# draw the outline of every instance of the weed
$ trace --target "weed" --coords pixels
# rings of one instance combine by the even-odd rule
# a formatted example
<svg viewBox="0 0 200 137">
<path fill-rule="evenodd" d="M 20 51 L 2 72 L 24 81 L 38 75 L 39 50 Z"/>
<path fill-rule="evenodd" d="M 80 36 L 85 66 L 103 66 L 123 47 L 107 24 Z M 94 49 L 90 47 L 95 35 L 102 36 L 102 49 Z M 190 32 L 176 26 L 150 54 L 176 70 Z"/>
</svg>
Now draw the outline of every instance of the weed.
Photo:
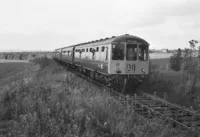
<svg viewBox="0 0 200 137">
<path fill-rule="evenodd" d="M 79 78 L 61 68 L 51 68 L 50 64 L 43 69 L 38 71 L 45 71 L 45 73 L 40 73 L 41 76 L 37 76 L 27 83 L 22 79 L 9 87 L 9 88 L 2 93 L 0 107 L 0 112 L 6 112 L 1 114 L 1 119 L 10 123 L 9 131 L 8 129 L 3 135 L 17 136 L 41 136 L 45 137 L 49 136 L 56 137 L 72 137 L 76 136 L 81 137 L 89 137 L 87 136 L 96 137 L 125 137 L 142 136 L 146 137 L 150 136 L 170 136 L 175 135 L 174 131 L 169 135 L 170 127 L 166 127 L 164 123 L 157 119 L 146 119 L 143 117 L 136 114 L 129 104 L 125 105 L 122 104 L 117 100 L 108 95 L 108 93 L 92 85 L 86 81 Z M 36 62 L 40 64 L 44 64 L 44 60 L 37 60 Z"/>
</svg>

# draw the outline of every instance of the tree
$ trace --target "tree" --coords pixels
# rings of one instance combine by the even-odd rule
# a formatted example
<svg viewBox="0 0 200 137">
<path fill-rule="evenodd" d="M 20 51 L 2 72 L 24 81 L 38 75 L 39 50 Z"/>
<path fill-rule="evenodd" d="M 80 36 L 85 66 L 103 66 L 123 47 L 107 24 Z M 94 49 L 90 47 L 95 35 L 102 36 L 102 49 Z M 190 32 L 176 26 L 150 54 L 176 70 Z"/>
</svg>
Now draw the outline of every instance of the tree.
<svg viewBox="0 0 200 137">
<path fill-rule="evenodd" d="M 180 71 L 181 70 L 182 60 L 183 59 L 182 56 L 182 50 L 179 48 L 170 58 L 169 63 L 170 61 L 170 68 L 175 71 Z"/>
<path fill-rule="evenodd" d="M 200 45 L 198 48 L 198 57 L 200 60 Z"/>
<path fill-rule="evenodd" d="M 191 49 L 185 49 L 182 63 L 182 81 L 183 89 L 182 89 L 185 93 L 186 94 L 190 93 L 194 91 L 195 91 L 195 87 L 198 75 L 200 62 L 199 62 L 198 58 L 197 58 L 199 53 L 197 54 L 196 55 L 197 51 L 196 49 L 200 49 L 200 48 L 198 45 L 197 47 L 198 41 L 196 40 L 191 40 L 190 42 L 189 40 L 190 48 Z"/>
</svg>

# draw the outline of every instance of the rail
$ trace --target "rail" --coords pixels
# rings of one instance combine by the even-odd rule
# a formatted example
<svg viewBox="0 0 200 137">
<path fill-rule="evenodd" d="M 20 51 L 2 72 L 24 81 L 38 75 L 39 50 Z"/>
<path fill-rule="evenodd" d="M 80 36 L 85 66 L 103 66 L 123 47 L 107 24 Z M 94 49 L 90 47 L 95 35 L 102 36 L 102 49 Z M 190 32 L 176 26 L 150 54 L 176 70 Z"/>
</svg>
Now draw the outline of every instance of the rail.
<svg viewBox="0 0 200 137">
<path fill-rule="evenodd" d="M 140 89 L 140 93 L 144 96 L 149 97 L 153 99 L 155 98 L 156 100 L 160 100 L 159 101 L 164 103 L 170 106 L 175 107 L 179 109 L 181 109 L 194 115 L 196 115 L 200 116 L 200 114 L 197 113 L 193 110 L 188 109 L 180 106 L 181 105 L 173 104 L 171 103 L 166 100 L 164 100 L 161 98 L 160 97 L 148 94 L 141 90 Z"/>
</svg>

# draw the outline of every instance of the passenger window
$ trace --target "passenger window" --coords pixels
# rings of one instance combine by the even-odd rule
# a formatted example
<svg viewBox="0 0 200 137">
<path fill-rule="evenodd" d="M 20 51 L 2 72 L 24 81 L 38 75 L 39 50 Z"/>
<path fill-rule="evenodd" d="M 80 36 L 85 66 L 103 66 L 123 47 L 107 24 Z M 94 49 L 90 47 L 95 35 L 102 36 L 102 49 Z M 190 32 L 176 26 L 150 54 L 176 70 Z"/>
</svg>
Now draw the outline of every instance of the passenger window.
<svg viewBox="0 0 200 137">
<path fill-rule="evenodd" d="M 106 47 L 106 59 L 104 60 L 108 60 L 108 47 Z M 105 50 L 105 47 L 104 48 Z"/>
<path fill-rule="evenodd" d="M 68 55 L 70 56 L 71 55 L 71 51 L 68 51 Z"/>
<path fill-rule="evenodd" d="M 97 47 L 96 50 L 97 53 L 99 51 L 99 47 Z"/>
<path fill-rule="evenodd" d="M 88 52 L 88 48 L 87 47 L 86 52 Z"/>
<path fill-rule="evenodd" d="M 101 51 L 104 52 L 105 47 L 103 47 L 105 46 L 101 47 Z"/>
<path fill-rule="evenodd" d="M 94 48 L 90 48 L 90 52 L 95 53 L 95 49 Z"/>
<path fill-rule="evenodd" d="M 126 59 L 129 60 L 133 61 L 137 60 L 137 44 L 127 44 L 127 46 Z"/>
</svg>

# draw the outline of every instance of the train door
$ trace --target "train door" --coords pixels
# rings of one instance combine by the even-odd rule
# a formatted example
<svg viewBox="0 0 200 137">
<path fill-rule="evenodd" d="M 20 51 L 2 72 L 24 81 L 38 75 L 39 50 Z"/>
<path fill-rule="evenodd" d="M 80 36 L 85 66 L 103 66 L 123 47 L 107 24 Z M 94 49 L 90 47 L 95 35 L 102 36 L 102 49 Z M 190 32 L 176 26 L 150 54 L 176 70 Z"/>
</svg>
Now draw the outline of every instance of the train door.
<svg viewBox="0 0 200 137">
<path fill-rule="evenodd" d="M 59 59 L 62 59 L 62 49 L 60 49 L 59 52 Z"/>
<path fill-rule="evenodd" d="M 110 51 L 107 53 L 110 53 L 110 58 L 109 62 L 110 60 L 109 64 L 110 68 L 109 67 L 110 73 L 111 74 L 123 74 L 125 69 L 125 53 L 126 49 L 125 45 L 127 44 L 123 43 L 112 43 L 110 46 Z"/>
<path fill-rule="evenodd" d="M 98 61 L 100 60 L 100 56 L 101 52 L 100 51 L 100 47 L 98 46 L 96 47 L 95 48 L 95 60 Z"/>
<path fill-rule="evenodd" d="M 98 54 L 99 68 L 102 72 L 107 73 L 109 73 L 109 64 L 108 66 L 109 62 L 109 45 L 105 44 L 107 45 L 103 45 L 99 46 L 99 48 L 98 52 L 99 50 Z"/>
<path fill-rule="evenodd" d="M 136 67 L 138 67 L 138 43 L 136 42 L 128 42 L 126 45 L 126 57 L 125 72 L 127 74 L 135 74 L 136 72 Z"/>
</svg>

